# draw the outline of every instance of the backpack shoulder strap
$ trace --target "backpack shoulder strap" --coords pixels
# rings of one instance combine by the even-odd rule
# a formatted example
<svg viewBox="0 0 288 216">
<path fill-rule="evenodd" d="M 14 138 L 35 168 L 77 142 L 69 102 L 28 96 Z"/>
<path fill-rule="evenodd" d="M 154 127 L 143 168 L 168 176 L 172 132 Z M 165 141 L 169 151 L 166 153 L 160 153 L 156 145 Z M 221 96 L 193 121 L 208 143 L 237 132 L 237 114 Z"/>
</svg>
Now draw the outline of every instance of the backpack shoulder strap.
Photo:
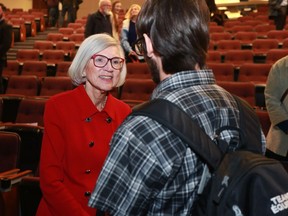
<svg viewBox="0 0 288 216">
<path fill-rule="evenodd" d="M 187 143 L 192 150 L 206 163 L 208 164 L 209 168 L 216 169 L 222 158 L 222 153 L 218 147 L 211 139 L 202 129 L 199 125 L 194 122 L 188 114 L 187 114 L 175 104 L 167 100 L 161 99 L 156 99 L 145 103 L 133 110 L 131 115 L 138 116 L 136 115 L 146 116 L 150 118 L 155 120 L 169 129 L 183 140 L 183 142 Z"/>
<path fill-rule="evenodd" d="M 236 100 L 237 104 L 240 114 L 240 128 L 244 136 L 245 137 L 241 137 L 241 141 L 240 139 L 241 144 L 239 149 L 251 151 L 253 152 L 262 154 L 261 129 L 260 131 L 261 125 L 259 119 L 253 109 L 248 103 L 237 96 L 233 95 L 234 99 Z"/>
</svg>

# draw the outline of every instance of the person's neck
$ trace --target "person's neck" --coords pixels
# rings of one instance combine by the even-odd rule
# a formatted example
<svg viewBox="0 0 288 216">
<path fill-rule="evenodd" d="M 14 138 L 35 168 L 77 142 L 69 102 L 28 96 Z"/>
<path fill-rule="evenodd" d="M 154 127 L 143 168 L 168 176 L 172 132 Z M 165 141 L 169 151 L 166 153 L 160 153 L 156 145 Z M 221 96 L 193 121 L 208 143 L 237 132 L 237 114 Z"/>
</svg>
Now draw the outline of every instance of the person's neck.
<svg viewBox="0 0 288 216">
<path fill-rule="evenodd" d="M 96 88 L 92 87 L 88 84 L 89 85 L 85 84 L 84 87 L 86 91 L 86 92 L 93 103 L 97 108 L 100 111 L 102 111 L 104 108 L 106 104 L 107 98 L 107 92 L 99 89 L 94 89 Z"/>
</svg>

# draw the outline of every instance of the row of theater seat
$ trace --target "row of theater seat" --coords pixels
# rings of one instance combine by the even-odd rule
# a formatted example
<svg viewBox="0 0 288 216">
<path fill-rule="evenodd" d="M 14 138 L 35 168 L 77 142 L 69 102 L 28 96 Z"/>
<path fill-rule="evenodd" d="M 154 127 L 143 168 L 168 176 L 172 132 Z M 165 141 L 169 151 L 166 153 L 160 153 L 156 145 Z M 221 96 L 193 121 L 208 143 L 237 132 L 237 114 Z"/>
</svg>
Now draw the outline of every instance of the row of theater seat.
<svg viewBox="0 0 288 216">
<path fill-rule="evenodd" d="M 268 52 L 260 54 L 258 53 L 254 53 L 253 50 L 247 50 L 235 49 L 231 48 L 231 49 L 223 51 L 215 50 L 209 50 L 208 52 L 207 59 L 207 63 L 212 62 L 216 62 L 220 63 L 227 62 L 233 63 L 239 66 L 244 63 L 249 63 L 247 62 L 254 63 L 274 63 L 281 58 L 287 55 L 288 55 L 288 49 L 271 49 L 266 51 Z"/>
</svg>

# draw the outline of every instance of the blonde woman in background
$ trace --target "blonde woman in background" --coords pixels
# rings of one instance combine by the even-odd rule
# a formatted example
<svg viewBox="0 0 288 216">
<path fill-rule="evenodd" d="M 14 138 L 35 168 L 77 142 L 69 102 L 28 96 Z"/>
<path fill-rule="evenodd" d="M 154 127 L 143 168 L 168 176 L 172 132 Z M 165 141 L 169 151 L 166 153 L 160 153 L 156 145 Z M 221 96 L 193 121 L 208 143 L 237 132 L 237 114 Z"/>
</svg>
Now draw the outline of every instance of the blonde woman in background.
<svg viewBox="0 0 288 216">
<path fill-rule="evenodd" d="M 112 14 L 111 18 L 112 28 L 112 33 L 113 37 L 117 40 L 119 40 L 119 36 L 121 27 L 121 22 L 123 22 L 119 20 L 119 13 L 121 12 L 122 8 L 122 3 L 120 1 L 116 0 L 112 5 L 112 11 L 111 9 Z"/>
<path fill-rule="evenodd" d="M 135 51 L 133 45 L 137 39 L 137 36 L 135 26 L 137 18 L 138 15 L 141 8 L 141 6 L 137 4 L 132 4 L 125 15 L 125 19 L 123 22 L 121 33 L 121 44 L 125 52 L 126 60 L 126 61 L 130 62 L 128 61 L 138 60 L 138 56 Z"/>
</svg>

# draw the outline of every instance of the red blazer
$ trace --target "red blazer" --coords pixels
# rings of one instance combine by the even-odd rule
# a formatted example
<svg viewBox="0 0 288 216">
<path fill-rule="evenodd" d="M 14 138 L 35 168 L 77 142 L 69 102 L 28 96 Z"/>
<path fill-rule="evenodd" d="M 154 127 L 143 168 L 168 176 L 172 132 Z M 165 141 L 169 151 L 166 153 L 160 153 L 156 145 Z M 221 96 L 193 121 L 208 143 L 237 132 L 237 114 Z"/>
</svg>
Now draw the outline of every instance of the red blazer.
<svg viewBox="0 0 288 216">
<path fill-rule="evenodd" d="M 38 208 L 37 215 L 42 216 L 73 216 L 96 215 L 96 210 L 87 206 L 90 195 L 94 188 L 99 174 L 109 149 L 109 143 L 112 136 L 116 129 L 131 111 L 131 107 L 109 94 L 104 110 L 99 112 L 88 96 L 82 85 L 75 89 L 55 96 L 48 100 L 46 104 L 44 118 L 44 135 L 42 145 L 40 165 L 40 185 L 43 195 L 43 197 Z"/>
</svg>

